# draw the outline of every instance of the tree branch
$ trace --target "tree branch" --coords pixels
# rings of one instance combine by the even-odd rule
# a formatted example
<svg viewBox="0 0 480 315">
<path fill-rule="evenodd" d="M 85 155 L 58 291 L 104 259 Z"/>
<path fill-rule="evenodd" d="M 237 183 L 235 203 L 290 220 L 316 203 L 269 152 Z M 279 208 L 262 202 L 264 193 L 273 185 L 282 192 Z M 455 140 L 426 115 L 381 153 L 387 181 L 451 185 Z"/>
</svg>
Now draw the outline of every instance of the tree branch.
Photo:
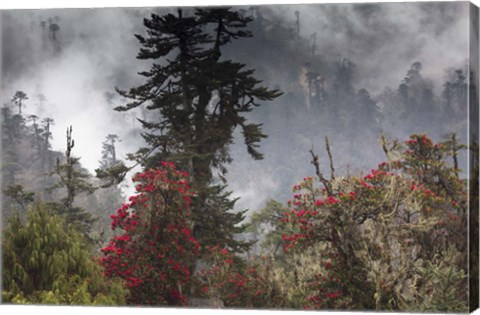
<svg viewBox="0 0 480 315">
<path fill-rule="evenodd" d="M 329 144 L 329 141 L 327 136 L 325 136 L 325 141 L 326 149 L 328 154 L 330 167 L 331 176 L 331 180 L 335 180 L 334 169 L 334 167 L 332 155 Z"/>
<path fill-rule="evenodd" d="M 313 147 L 309 152 L 311 153 L 312 159 L 311 164 L 314 165 L 316 172 L 316 174 L 317 176 L 324 186 L 327 192 L 328 197 L 329 196 L 332 196 L 332 191 L 328 181 L 323 175 L 320 170 L 319 161 L 318 155 L 314 154 Z"/>
</svg>

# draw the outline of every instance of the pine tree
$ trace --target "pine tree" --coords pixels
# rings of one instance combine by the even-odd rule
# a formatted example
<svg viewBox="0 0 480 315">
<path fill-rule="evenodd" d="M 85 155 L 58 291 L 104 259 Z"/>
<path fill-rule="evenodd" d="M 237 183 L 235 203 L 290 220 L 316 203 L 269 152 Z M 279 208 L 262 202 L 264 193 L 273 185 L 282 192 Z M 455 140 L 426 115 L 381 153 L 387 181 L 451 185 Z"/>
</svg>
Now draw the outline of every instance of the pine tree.
<svg viewBox="0 0 480 315">
<path fill-rule="evenodd" d="M 106 139 L 102 144 L 102 159 L 100 162 L 100 169 L 105 169 L 113 166 L 117 164 L 119 161 L 116 156 L 116 150 L 115 143 L 121 141 L 117 135 L 113 134 L 109 134 L 106 138 Z"/>
<path fill-rule="evenodd" d="M 43 131 L 43 147 L 45 152 L 49 152 L 48 151 L 51 147 L 50 141 L 52 137 L 52 132 L 51 134 L 50 127 L 53 125 L 55 125 L 54 119 L 46 117 L 48 118 L 44 118 L 42 121 L 44 125 Z"/>
<path fill-rule="evenodd" d="M 19 174 L 21 170 L 19 149 L 23 136 L 24 119 L 22 115 L 12 113 L 12 107 L 17 97 L 14 96 L 11 102 L 3 105 L 1 109 L 2 118 L 1 131 L 1 189 L 3 193 L 18 184 Z M 12 198 L 1 198 L 2 202 L 2 217 L 5 219 L 11 215 L 9 205 L 11 205 Z M 22 96 L 23 98 L 17 100 L 21 104 L 26 97 L 23 92 L 17 92 L 18 96 Z"/>
<path fill-rule="evenodd" d="M 363 137 L 370 137 L 376 139 L 380 133 L 378 121 L 380 114 L 376 101 L 372 99 L 370 93 L 365 89 L 361 89 L 356 92 L 354 102 L 354 106 L 351 111 L 351 116 L 349 122 L 349 132 L 352 143 L 352 146 L 357 134 L 363 134 Z"/>
<path fill-rule="evenodd" d="M 248 123 L 244 115 L 260 105 L 259 101 L 273 100 L 281 94 L 277 91 L 258 86 L 260 82 L 253 77 L 253 70 L 246 70 L 244 64 L 222 59 L 221 48 L 232 40 L 252 36 L 245 28 L 251 19 L 229 9 L 197 9 L 193 16 L 185 17 L 180 9 L 177 16 L 170 14 L 160 16 L 153 14 L 150 19 L 143 19 L 149 37 L 136 36 L 143 47 L 136 58 L 143 60 L 169 58 L 167 64 L 155 63 L 150 70 L 140 73 L 148 80 L 145 84 L 127 91 L 118 91 L 123 96 L 133 100 L 125 106 L 119 106 L 115 110 L 124 111 L 146 104 L 148 109 L 156 112 L 155 117 L 160 114 L 160 120 L 154 121 L 139 120 L 146 132 L 142 134 L 148 146 L 131 156 L 147 168 L 157 166 L 161 160 L 173 161 L 189 173 L 193 187 L 197 192 L 193 213 L 196 234 L 203 244 L 220 244 L 238 248 L 241 244 L 233 239 L 233 234 L 239 230 L 237 226 L 243 219 L 243 213 L 230 213 L 234 203 L 222 186 L 212 186 L 214 178 L 213 169 L 218 170 L 218 177 L 223 178 L 227 170 L 225 165 L 232 161 L 228 148 L 233 143 L 233 132 L 236 127 L 241 127 L 248 153 L 255 159 L 262 159 L 263 155 L 257 150 L 261 139 L 267 137 L 262 133 L 261 124 Z"/>
<path fill-rule="evenodd" d="M 431 103 L 432 96 L 428 84 L 421 74 L 422 66 L 421 62 L 414 62 L 411 66 L 399 87 L 398 93 L 399 91 L 404 108 L 404 117 L 410 117 L 417 118 L 418 115 L 421 115 L 428 111 L 427 106 L 432 104 L 425 104 L 425 100 Z"/>
<path fill-rule="evenodd" d="M 342 128 L 350 115 L 350 106 L 354 101 L 355 97 L 355 93 L 353 85 L 353 79 L 355 64 L 351 61 L 345 58 L 341 58 L 336 63 L 335 77 L 333 83 L 333 88 L 332 99 L 330 105 L 331 116 L 330 124 L 331 128 Z"/>
<path fill-rule="evenodd" d="M 121 141 L 117 135 L 113 134 L 109 134 L 106 139 L 102 144 L 101 159 L 99 162 L 99 167 L 96 171 L 98 178 L 110 180 L 108 181 L 110 182 L 104 183 L 100 186 L 101 190 L 96 196 L 96 201 L 98 205 L 98 212 L 99 218 L 95 229 L 100 231 L 100 238 L 104 239 L 106 233 L 108 238 L 111 234 L 106 227 L 110 227 L 110 214 L 120 207 L 124 199 L 122 192 L 118 185 L 120 182 L 110 175 L 120 168 L 126 168 L 122 160 L 117 159 L 115 143 Z"/>
<path fill-rule="evenodd" d="M 15 123 L 10 107 L 6 105 L 2 107 L 2 131 L 1 135 L 2 139 L 1 143 L 2 145 L 2 183 L 11 185 L 15 184 L 16 180 L 16 175 L 19 171 L 18 158 L 17 145 L 21 142 L 15 132 Z"/>
<path fill-rule="evenodd" d="M 91 214 L 87 213 L 84 209 L 74 206 L 75 197 L 79 194 L 84 192 L 89 194 L 93 193 L 96 189 L 92 184 L 87 181 L 89 174 L 81 170 L 79 166 L 79 158 L 73 157 L 72 154 L 72 150 L 75 144 L 72 138 L 72 127 L 70 126 L 67 130 L 67 149 L 65 153 L 66 161 L 62 165 L 57 157 L 56 167 L 52 175 L 54 174 L 59 177 L 59 182 L 48 189 L 52 190 L 60 188 L 66 189 L 66 196 L 61 199 L 61 203 L 57 205 L 57 213 L 64 215 L 66 219 L 66 223 L 76 225 L 79 230 L 88 235 L 93 223 L 95 220 Z"/>
<path fill-rule="evenodd" d="M 44 193 L 45 195 L 45 200 L 51 200 L 51 192 L 47 188 L 52 185 L 51 178 L 49 173 L 53 165 L 51 158 L 51 145 L 50 141 L 52 138 L 52 134 L 50 130 L 50 127 L 55 124 L 54 119 L 47 117 L 42 120 L 43 126 L 41 135 L 41 164 L 40 168 L 43 175 L 43 186 L 45 189 Z"/>
<path fill-rule="evenodd" d="M 100 187 L 102 188 L 110 188 L 119 184 L 122 182 L 126 174 L 130 169 L 126 166 L 122 160 L 117 159 L 115 143 L 121 141 L 116 134 L 109 134 L 106 138 L 102 145 L 102 158 L 99 162 L 99 168 L 95 170 L 97 179 L 98 178 L 104 181 Z"/>
<path fill-rule="evenodd" d="M 25 106 L 24 101 L 28 99 L 27 95 L 22 91 L 17 91 L 11 101 L 13 102 L 11 103 L 18 107 L 18 115 L 22 115 L 22 107 L 24 107 Z"/>
<path fill-rule="evenodd" d="M 461 69 L 457 69 L 452 75 L 451 73 L 452 79 L 444 84 L 444 89 L 442 95 L 445 105 L 443 113 L 444 119 L 448 121 L 452 119 L 452 116 L 460 116 L 461 112 L 464 108 L 467 102 L 468 90 L 468 84 L 465 82 L 466 80 L 464 73 Z"/>
<path fill-rule="evenodd" d="M 42 143 L 42 139 L 41 135 L 43 131 L 42 129 L 37 122 L 39 118 L 37 115 L 32 114 L 27 117 L 28 120 L 32 122 L 33 131 L 34 132 L 30 134 L 30 141 L 36 152 L 34 158 L 37 159 L 41 159 L 43 151 L 42 153 L 43 148 Z"/>
<path fill-rule="evenodd" d="M 25 191 L 23 186 L 21 185 L 9 185 L 3 192 L 4 196 L 5 196 L 13 200 L 19 206 L 19 210 L 26 212 L 26 206 L 30 203 L 34 201 L 34 192 Z"/>
</svg>

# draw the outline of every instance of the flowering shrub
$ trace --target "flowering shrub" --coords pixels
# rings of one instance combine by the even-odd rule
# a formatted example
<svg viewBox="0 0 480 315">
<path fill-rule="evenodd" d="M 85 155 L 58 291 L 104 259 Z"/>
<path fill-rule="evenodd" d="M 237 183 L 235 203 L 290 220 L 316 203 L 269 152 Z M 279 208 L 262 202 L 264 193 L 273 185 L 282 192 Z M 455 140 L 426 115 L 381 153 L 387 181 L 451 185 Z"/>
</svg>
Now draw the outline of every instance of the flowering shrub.
<svg viewBox="0 0 480 315">
<path fill-rule="evenodd" d="M 324 259 L 320 259 L 319 264 L 322 272 L 314 275 L 312 278 L 307 281 L 306 286 L 310 292 L 306 298 L 307 305 L 305 305 L 305 309 L 328 309 L 336 307 L 346 308 L 348 299 L 344 295 L 342 288 L 343 284 L 339 275 L 344 271 L 336 253 L 330 252 L 325 255 Z"/>
<path fill-rule="evenodd" d="M 457 161 L 458 147 L 448 141 L 436 144 L 425 135 L 413 135 L 404 144 L 384 141 L 383 147 L 388 159 L 369 172 L 360 176 L 339 177 L 328 180 L 319 174 L 320 187 L 313 177 L 307 177 L 293 188 L 294 195 L 287 208 L 275 206 L 269 207 L 275 218 L 282 213 L 277 226 L 270 220 L 268 211 L 262 214 L 275 233 L 271 239 L 273 251 L 279 242 L 284 253 L 273 252 L 270 258 L 260 257 L 245 259 L 220 246 L 205 246 L 203 260 L 198 260 L 199 244 L 191 234 L 190 206 L 192 194 L 186 180 L 187 174 L 176 170 L 174 164 L 164 163 L 159 169 L 149 170 L 135 176 L 138 194 L 134 196 L 112 216 L 112 228 L 119 232 L 103 250 L 104 255 L 101 259 L 108 277 L 123 279 L 130 290 L 129 304 L 146 304 L 187 305 L 187 295 L 219 301 L 226 307 L 263 308 L 358 309 L 459 312 L 466 310 L 468 297 L 466 244 L 467 204 L 466 181 L 461 179 Z M 195 267 L 205 267 L 194 274 Z"/>
<path fill-rule="evenodd" d="M 207 268 L 200 270 L 199 274 L 200 278 L 199 294 L 208 297 L 217 298 L 223 301 L 224 306 L 231 307 L 264 308 L 275 307 L 272 300 L 271 271 L 273 264 L 271 260 L 265 257 L 254 260 L 250 260 L 246 261 L 235 255 L 227 249 L 216 246 L 208 248 L 209 254 L 207 258 L 208 264 Z"/>
<path fill-rule="evenodd" d="M 282 236 L 284 251 L 288 253 L 304 252 L 309 247 L 322 245 L 323 251 L 318 259 L 323 265 L 322 271 L 315 275 L 310 282 L 311 293 L 307 299 L 307 308 L 396 309 L 406 309 L 419 305 L 426 310 L 445 310 L 440 306 L 424 298 L 432 284 L 425 281 L 420 285 L 411 287 L 428 270 L 441 270 L 447 274 L 456 274 L 456 278 L 446 282 L 442 289 L 437 288 L 437 294 L 460 302 L 447 304 L 456 306 L 457 311 L 466 308 L 466 240 L 466 182 L 459 179 L 457 167 L 449 167 L 445 158 L 452 154 L 448 142 L 437 144 L 424 135 L 413 135 L 403 146 L 393 143 L 383 143 L 388 159 L 363 177 L 351 177 L 332 180 L 323 188 L 317 188 L 314 179 L 310 177 L 293 187 L 294 199 L 288 202 L 290 210 L 284 213 L 281 223 L 293 232 Z M 451 265 L 445 267 L 447 260 Z"/>
<path fill-rule="evenodd" d="M 104 255 L 100 259 L 105 268 L 105 274 L 110 277 L 118 277 L 123 279 L 130 290 L 129 304 L 170 305 L 187 305 L 186 294 L 192 278 L 192 267 L 198 254 L 199 244 L 192 234 L 189 218 L 192 193 L 187 181 L 188 174 L 177 170 L 173 164 L 164 162 L 158 169 L 151 169 L 133 176 L 133 181 L 137 183 L 136 190 L 138 194 L 129 198 L 129 202 L 125 204 L 112 217 L 112 229 L 120 232 L 101 250 Z"/>
</svg>

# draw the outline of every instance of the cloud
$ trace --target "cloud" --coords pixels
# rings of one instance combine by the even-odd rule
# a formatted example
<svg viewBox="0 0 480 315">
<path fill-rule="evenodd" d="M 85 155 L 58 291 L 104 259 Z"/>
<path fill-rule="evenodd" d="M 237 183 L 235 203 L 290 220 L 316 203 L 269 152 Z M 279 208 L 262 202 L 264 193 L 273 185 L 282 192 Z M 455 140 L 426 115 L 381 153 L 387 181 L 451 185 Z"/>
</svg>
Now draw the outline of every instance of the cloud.
<svg viewBox="0 0 480 315">
<path fill-rule="evenodd" d="M 379 93 L 386 85 L 393 86 L 397 85 L 413 62 L 420 61 L 424 64 L 424 74 L 432 78 L 441 85 L 444 78 L 443 70 L 445 65 L 457 65 L 463 62 L 467 53 L 468 3 L 431 3 L 404 3 L 351 4 L 330 4 L 275 6 L 275 10 L 287 23 L 294 25 L 294 10 L 300 11 L 301 27 L 301 36 L 307 38 L 315 32 L 317 37 L 317 53 L 331 59 L 340 57 L 349 59 L 356 63 L 358 74 L 356 83 L 374 93 Z"/>
</svg>

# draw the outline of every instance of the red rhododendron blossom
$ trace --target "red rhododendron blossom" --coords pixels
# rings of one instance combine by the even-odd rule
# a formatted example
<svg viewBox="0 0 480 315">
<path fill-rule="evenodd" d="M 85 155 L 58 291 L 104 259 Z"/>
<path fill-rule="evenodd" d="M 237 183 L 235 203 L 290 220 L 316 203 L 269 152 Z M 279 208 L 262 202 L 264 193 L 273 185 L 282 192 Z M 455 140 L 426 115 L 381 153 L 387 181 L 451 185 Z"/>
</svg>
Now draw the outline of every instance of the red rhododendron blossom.
<svg viewBox="0 0 480 315">
<path fill-rule="evenodd" d="M 128 202 L 118 209 L 116 214 L 111 215 L 113 229 L 119 232 L 101 251 L 105 255 L 99 260 L 105 268 L 104 274 L 109 277 L 116 277 L 124 279 L 130 293 L 128 302 L 132 304 L 174 305 L 187 305 L 187 300 L 180 289 L 192 280 L 190 269 L 194 267 L 191 263 L 198 254 L 200 244 L 192 235 L 189 218 L 190 214 L 189 209 L 193 195 L 187 182 L 188 174 L 177 170 L 174 164 L 164 161 L 159 168 L 147 170 L 134 176 L 133 181 L 137 183 L 136 188 L 138 194 L 130 197 Z"/>
<path fill-rule="evenodd" d="M 341 201 L 336 198 L 332 196 L 329 196 L 326 200 L 325 202 L 328 204 L 334 204 L 339 202 Z"/>
<path fill-rule="evenodd" d="M 451 143 L 433 144 L 431 139 L 424 135 L 413 135 L 404 144 L 392 149 L 392 155 L 399 159 L 378 163 L 378 168 L 361 177 L 351 176 L 327 180 L 320 178 L 317 188 L 312 181 L 306 181 L 294 186 L 293 202 L 288 203 L 289 209 L 279 221 L 281 225 L 281 240 L 285 255 L 289 255 L 293 258 L 299 254 L 315 260 L 321 268 L 319 272 L 309 277 L 305 287 L 307 292 L 304 298 L 306 309 L 344 309 L 351 301 L 353 295 L 369 286 L 373 292 L 378 284 L 361 275 L 370 265 L 370 261 L 360 255 L 360 248 L 344 244 L 357 244 L 357 238 L 366 243 L 365 248 L 377 248 L 382 255 L 386 245 L 377 235 L 382 228 L 401 245 L 402 250 L 408 255 L 414 250 L 419 251 L 418 247 L 429 248 L 424 253 L 433 253 L 447 246 L 464 249 L 464 241 L 457 237 L 464 234 L 468 213 L 468 201 L 467 182 L 459 174 L 459 169 L 448 158 L 456 154 Z M 429 231 L 427 232 L 406 234 L 403 230 L 404 224 L 414 231 Z M 382 290 L 388 287 L 383 280 L 379 282 Z M 351 284 L 354 279 L 360 279 L 356 285 Z M 370 233 L 372 226 L 376 230 L 375 234 Z M 383 259 L 377 253 L 375 259 Z M 395 234 L 398 225 L 400 233 Z M 390 260 L 383 261 L 388 265 Z M 310 249 L 312 257 L 308 257 Z"/>
</svg>

